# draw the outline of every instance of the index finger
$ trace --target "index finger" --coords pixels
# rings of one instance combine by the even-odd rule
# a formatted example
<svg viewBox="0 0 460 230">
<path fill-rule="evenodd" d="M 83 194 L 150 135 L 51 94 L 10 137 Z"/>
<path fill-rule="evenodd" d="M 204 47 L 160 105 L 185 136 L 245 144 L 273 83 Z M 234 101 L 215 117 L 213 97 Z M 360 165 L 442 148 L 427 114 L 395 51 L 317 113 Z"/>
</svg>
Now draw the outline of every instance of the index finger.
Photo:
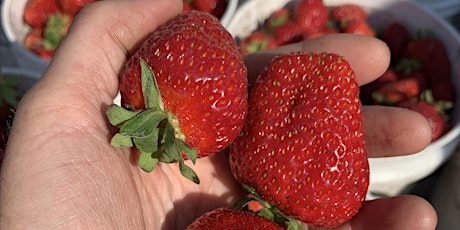
<svg viewBox="0 0 460 230">
<path fill-rule="evenodd" d="M 276 55 L 293 52 L 303 51 L 315 53 L 324 52 L 329 52 L 341 55 L 349 62 L 356 76 L 358 83 L 362 85 L 376 79 L 386 71 L 389 65 L 390 59 L 390 52 L 387 45 L 382 41 L 373 37 L 351 34 L 334 34 L 332 35 L 327 35 L 306 41 L 276 48 L 262 51 L 245 56 L 244 60 L 248 70 L 248 75 L 250 82 L 255 79 L 264 68 L 267 63 Z"/>
</svg>

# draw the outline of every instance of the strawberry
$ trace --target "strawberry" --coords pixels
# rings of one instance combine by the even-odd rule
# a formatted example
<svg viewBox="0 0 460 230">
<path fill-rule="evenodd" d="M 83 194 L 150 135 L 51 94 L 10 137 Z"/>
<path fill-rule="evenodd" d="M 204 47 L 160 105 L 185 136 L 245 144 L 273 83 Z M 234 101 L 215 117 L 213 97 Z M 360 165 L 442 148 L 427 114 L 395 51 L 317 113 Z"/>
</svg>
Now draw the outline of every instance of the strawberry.
<svg viewBox="0 0 460 230">
<path fill-rule="evenodd" d="M 187 12 L 192 10 L 193 9 L 191 5 L 190 6 L 190 1 L 188 0 L 183 0 L 183 12 Z"/>
<path fill-rule="evenodd" d="M 220 18 L 223 14 L 227 5 L 227 1 L 223 0 L 192 0 L 190 4 L 191 4 L 192 8 L 212 14 L 217 17 Z"/>
<path fill-rule="evenodd" d="M 98 1 L 96 0 L 56 0 L 59 6 L 60 11 L 65 14 L 71 15 L 72 17 L 76 15 L 83 7 L 89 4 Z"/>
<path fill-rule="evenodd" d="M 347 3 L 349 4 L 344 4 L 333 7 L 332 8 L 330 14 L 330 18 L 340 23 L 352 20 L 359 20 L 366 21 L 368 16 L 366 11 L 360 6 L 355 4 L 351 4 Z"/>
<path fill-rule="evenodd" d="M 367 21 L 357 20 L 352 20 L 348 21 L 343 25 L 342 30 L 343 33 L 348 33 L 365 35 L 370 36 L 375 36 L 375 33 L 373 29 L 369 24 Z"/>
<path fill-rule="evenodd" d="M 374 92 L 372 96 L 376 100 L 378 104 L 395 105 L 402 101 L 414 98 L 418 96 L 424 89 L 424 79 L 416 76 L 408 77 L 394 81 L 388 83 L 384 85 L 375 92 Z"/>
<path fill-rule="evenodd" d="M 196 9 L 202 11 L 209 13 L 213 13 L 211 12 L 216 8 L 218 1 L 219 0 L 194 0 L 191 2 L 191 6 Z"/>
<path fill-rule="evenodd" d="M 239 211 L 227 208 L 218 208 L 204 214 L 199 217 L 192 223 L 186 227 L 186 230 L 233 230 L 237 229 L 242 230 L 281 230 L 285 228 L 283 228 L 272 221 L 266 218 L 247 211 Z"/>
<path fill-rule="evenodd" d="M 258 51 L 277 47 L 278 46 L 274 38 L 270 35 L 263 33 L 259 31 L 254 31 L 248 36 L 243 39 L 240 43 L 240 50 L 241 54 L 245 55 L 251 53 L 257 52 Z"/>
<path fill-rule="evenodd" d="M 417 112 L 424 116 L 429 122 L 432 129 L 432 136 L 431 141 L 436 140 L 449 130 L 449 125 L 443 117 L 442 113 L 437 109 L 435 104 L 432 104 L 422 100 L 407 100 L 402 102 L 397 106 L 404 108 Z"/>
<path fill-rule="evenodd" d="M 30 31 L 26 36 L 24 40 L 24 46 L 28 49 L 34 52 L 44 60 L 50 60 L 53 55 L 55 50 L 62 40 L 67 33 L 67 31 L 73 19 L 74 18 L 70 16 L 65 14 L 57 13 L 48 15 L 48 19 L 43 28 L 37 28 Z"/>
<path fill-rule="evenodd" d="M 306 33 L 312 33 L 317 32 L 323 29 L 327 22 L 329 17 L 328 12 L 329 14 L 327 7 L 324 5 L 322 0 L 300 0 L 294 8 L 294 16 L 297 23 L 304 29 Z"/>
<path fill-rule="evenodd" d="M 196 157 L 204 157 L 220 151 L 232 142 L 240 131 L 246 117 L 248 84 L 245 67 L 232 36 L 226 31 L 217 18 L 208 13 L 197 11 L 190 11 L 179 15 L 161 26 L 146 39 L 137 51 L 128 61 L 125 69 L 121 76 L 119 88 L 123 108 L 115 105 L 110 106 L 107 112 L 111 124 L 120 127 L 120 132 L 113 137 L 112 144 L 121 147 L 129 147 L 134 146 L 140 150 L 139 165 L 146 172 L 152 171 L 158 161 L 169 163 L 178 162 L 184 176 L 198 183 L 198 178 L 184 163 L 184 158 L 190 158 L 193 163 Z"/>
<path fill-rule="evenodd" d="M 407 45 L 404 52 L 404 56 L 405 58 L 418 60 L 421 64 L 421 68 L 420 70 L 427 78 L 430 85 L 437 81 L 446 81 L 450 79 L 451 73 L 451 63 L 448 57 L 444 44 L 438 39 L 434 37 L 429 37 L 410 41 Z"/>
<path fill-rule="evenodd" d="M 390 50 L 391 56 L 391 63 L 398 63 L 404 52 L 405 47 L 411 37 L 410 33 L 406 27 L 397 22 L 393 22 L 386 26 L 383 30 L 381 35 L 381 39 L 387 44 Z"/>
<path fill-rule="evenodd" d="M 263 30 L 264 30 L 268 32 L 274 32 L 278 27 L 287 23 L 291 20 L 291 13 L 289 9 L 285 7 L 282 7 L 282 8 L 275 11 L 265 20 Z"/>
<path fill-rule="evenodd" d="M 321 54 L 292 53 L 280 56 L 273 59 L 262 74 L 257 78 L 250 92 L 248 115 L 240 135 L 230 147 L 229 158 L 231 170 L 237 181 L 252 188 L 267 202 L 287 215 L 304 222 L 323 227 L 332 227 L 340 225 L 355 215 L 360 208 L 365 197 L 369 181 L 369 169 L 364 141 L 361 106 L 358 95 L 359 88 L 352 70 L 347 61 L 338 55 L 325 53 Z"/>
<path fill-rule="evenodd" d="M 398 77 L 398 76 L 394 70 L 390 68 L 385 71 L 380 77 L 373 81 L 367 84 L 360 87 L 360 97 L 362 104 L 367 105 L 374 104 L 375 101 L 372 94 L 384 85 L 390 82 L 397 81 Z"/>
<path fill-rule="evenodd" d="M 289 22 L 287 23 L 282 25 L 277 28 L 273 35 L 275 40 L 278 45 L 279 46 L 299 42 L 303 40 L 304 36 L 304 31 L 302 27 L 300 27 L 297 23 L 293 22 Z"/>
<path fill-rule="evenodd" d="M 33 28 L 42 28 L 45 24 L 48 19 L 48 16 L 51 14 L 57 13 L 59 9 L 58 8 L 57 2 L 54 0 L 28 0 L 26 4 L 24 9 L 24 13 L 23 17 L 25 22 Z"/>
</svg>

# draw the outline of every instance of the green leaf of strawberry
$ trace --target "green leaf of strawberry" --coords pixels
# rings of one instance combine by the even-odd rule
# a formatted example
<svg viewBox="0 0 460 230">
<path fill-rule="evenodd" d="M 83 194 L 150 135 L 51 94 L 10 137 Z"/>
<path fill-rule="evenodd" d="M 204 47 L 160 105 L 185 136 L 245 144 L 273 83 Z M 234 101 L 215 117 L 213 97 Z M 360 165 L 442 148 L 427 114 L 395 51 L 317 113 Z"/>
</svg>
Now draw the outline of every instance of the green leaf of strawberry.
<svg viewBox="0 0 460 230">
<path fill-rule="evenodd" d="M 140 61 L 141 71 L 141 81 L 144 98 L 144 102 L 146 106 L 145 110 L 132 111 L 121 107 L 117 105 L 110 105 L 106 113 L 111 124 L 120 128 L 118 133 L 112 137 L 111 144 L 116 147 L 132 147 L 134 145 L 140 152 L 138 164 L 144 171 L 151 172 L 155 167 L 159 161 L 167 163 L 179 162 L 179 167 L 181 172 L 185 177 L 198 184 L 200 180 L 193 170 L 185 164 L 181 153 L 184 153 L 195 165 L 197 152 L 181 140 L 176 138 L 181 136 L 179 129 L 172 126 L 176 122 L 170 112 L 164 109 L 160 93 L 154 75 L 151 70 L 143 60 Z"/>
</svg>

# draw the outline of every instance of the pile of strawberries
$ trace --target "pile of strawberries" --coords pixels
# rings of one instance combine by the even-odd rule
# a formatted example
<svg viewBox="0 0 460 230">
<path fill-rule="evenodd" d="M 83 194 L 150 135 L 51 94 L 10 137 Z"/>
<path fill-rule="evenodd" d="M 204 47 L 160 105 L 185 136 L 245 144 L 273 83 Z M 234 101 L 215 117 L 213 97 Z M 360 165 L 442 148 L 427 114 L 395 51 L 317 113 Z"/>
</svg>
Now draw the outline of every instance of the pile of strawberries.
<svg viewBox="0 0 460 230">
<path fill-rule="evenodd" d="M 321 0 L 298 1 L 292 1 L 282 8 L 274 12 L 254 31 L 246 37 L 239 39 L 240 53 L 246 54 L 283 45 L 306 40 L 327 34 L 338 33 L 351 33 L 377 37 L 387 43 L 391 52 L 391 65 L 386 73 L 375 81 L 362 87 L 360 96 L 363 104 L 368 105 L 384 105 L 404 107 L 419 112 L 429 120 L 433 129 L 432 142 L 450 130 L 451 126 L 449 117 L 455 99 L 456 91 L 451 80 L 451 64 L 442 41 L 429 32 L 425 31 L 420 31 L 413 33 L 401 23 L 393 22 L 381 28 L 373 28 L 368 22 L 368 14 L 361 6 L 353 4 L 345 4 L 329 7 L 325 6 Z"/>
<path fill-rule="evenodd" d="M 44 60 L 50 60 L 53 55 L 55 50 L 67 32 L 68 28 L 76 14 L 86 5 L 94 2 L 98 0 L 28 0 L 25 6 L 23 18 L 25 23 L 29 25 L 31 29 L 24 39 L 24 47 L 35 53 Z"/>
<path fill-rule="evenodd" d="M 76 14 L 85 6 L 99 0 L 28 0 L 25 7 L 23 16 L 24 22 L 30 26 L 30 31 L 26 36 L 23 43 L 25 48 L 35 53 L 44 60 L 50 60 L 53 55 L 55 50 L 67 32 L 68 28 Z M 183 0 L 183 11 L 197 10 L 207 12 L 219 18 L 221 18 L 225 11 L 228 4 L 227 0 Z"/>
<path fill-rule="evenodd" d="M 242 54 L 247 54 L 261 50 L 271 48 L 314 38 L 325 34 L 338 33 L 350 33 L 374 36 L 374 32 L 367 20 L 368 14 L 362 7 L 352 4 L 345 4 L 332 7 L 328 7 L 324 5 L 322 0 L 316 0 L 304 1 L 292 1 L 282 8 L 275 11 L 254 31 L 246 37 L 240 38 L 239 46 Z"/>
</svg>

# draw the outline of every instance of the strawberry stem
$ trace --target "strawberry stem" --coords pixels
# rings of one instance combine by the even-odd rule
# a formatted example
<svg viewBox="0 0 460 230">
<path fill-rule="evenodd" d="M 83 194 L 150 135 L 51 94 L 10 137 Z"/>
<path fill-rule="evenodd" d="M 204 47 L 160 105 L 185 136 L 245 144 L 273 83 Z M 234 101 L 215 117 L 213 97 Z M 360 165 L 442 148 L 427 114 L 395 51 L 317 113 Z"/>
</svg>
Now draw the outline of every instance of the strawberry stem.
<svg viewBox="0 0 460 230">
<path fill-rule="evenodd" d="M 140 153 L 138 161 L 139 167 L 147 172 L 151 172 L 156 166 L 159 161 L 165 163 L 171 163 L 178 162 L 180 171 L 183 176 L 199 185 L 200 181 L 194 170 L 185 164 L 184 156 L 191 160 L 194 165 L 196 163 L 197 151 L 184 142 L 184 137 L 179 128 L 178 122 L 174 115 L 169 111 L 164 109 L 160 93 L 155 77 L 153 73 L 144 60 L 140 60 L 141 72 L 141 80 L 142 88 L 146 110 L 133 111 L 114 104 L 109 106 L 106 112 L 110 123 L 119 128 L 119 132 L 112 137 L 111 141 L 111 145 L 115 147 L 126 148 L 134 147 L 138 149 Z"/>
<path fill-rule="evenodd" d="M 298 230 L 302 229 L 299 221 L 287 215 L 282 212 L 277 208 L 266 201 L 259 195 L 255 189 L 246 184 L 243 184 L 243 189 L 249 192 L 249 197 L 244 198 L 236 202 L 233 208 L 236 210 L 245 210 L 253 212 L 268 219 L 269 219 L 288 230 Z M 264 207 L 257 210 L 250 210 L 249 205 L 254 201 L 258 203 Z"/>
</svg>

